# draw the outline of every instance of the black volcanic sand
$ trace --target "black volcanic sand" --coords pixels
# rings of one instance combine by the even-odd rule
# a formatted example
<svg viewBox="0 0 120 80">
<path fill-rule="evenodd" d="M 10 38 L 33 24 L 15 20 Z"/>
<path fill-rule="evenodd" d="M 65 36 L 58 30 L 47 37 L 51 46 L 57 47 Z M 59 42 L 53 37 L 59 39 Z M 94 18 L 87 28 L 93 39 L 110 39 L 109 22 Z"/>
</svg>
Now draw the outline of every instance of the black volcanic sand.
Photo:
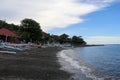
<svg viewBox="0 0 120 80">
<path fill-rule="evenodd" d="M 0 80 L 69 80 L 70 76 L 70 74 L 62 70 L 60 70 L 60 66 L 61 67 L 58 61 L 58 58 L 56 56 L 57 52 L 61 50 L 63 49 L 61 49 L 56 47 L 52 48 L 48 47 L 50 48 L 37 48 L 25 51 L 19 52 L 16 53 L 18 54 L 6 54 L 0 53 Z"/>
</svg>

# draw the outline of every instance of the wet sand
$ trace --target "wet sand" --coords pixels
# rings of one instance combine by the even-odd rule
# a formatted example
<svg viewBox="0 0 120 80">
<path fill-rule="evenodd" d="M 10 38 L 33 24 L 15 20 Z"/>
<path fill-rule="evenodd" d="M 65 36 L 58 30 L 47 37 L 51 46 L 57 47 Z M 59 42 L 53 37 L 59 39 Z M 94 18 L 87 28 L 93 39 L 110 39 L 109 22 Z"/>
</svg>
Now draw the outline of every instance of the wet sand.
<svg viewBox="0 0 120 80">
<path fill-rule="evenodd" d="M 70 74 L 62 70 L 60 70 L 61 67 L 58 61 L 58 58 L 56 56 L 58 51 L 62 50 L 61 48 L 57 48 L 57 47 L 52 48 L 48 47 L 50 48 L 35 48 L 30 50 L 19 52 L 16 53 L 18 54 L 4 54 L 0 53 L 0 80 L 69 80 L 70 76 Z"/>
</svg>

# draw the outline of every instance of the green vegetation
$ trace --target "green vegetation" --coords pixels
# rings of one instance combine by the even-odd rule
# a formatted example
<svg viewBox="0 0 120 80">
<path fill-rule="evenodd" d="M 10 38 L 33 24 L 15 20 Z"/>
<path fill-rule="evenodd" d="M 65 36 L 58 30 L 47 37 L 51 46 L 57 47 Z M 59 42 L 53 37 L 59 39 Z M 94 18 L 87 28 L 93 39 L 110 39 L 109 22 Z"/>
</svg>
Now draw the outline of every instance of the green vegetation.
<svg viewBox="0 0 120 80">
<path fill-rule="evenodd" d="M 42 31 L 40 26 L 39 23 L 38 23 L 35 21 L 31 19 L 25 19 L 21 21 L 20 30 L 21 35 L 21 39 L 27 41 L 28 42 L 32 41 L 33 42 L 40 41 L 42 37 Z"/>
<path fill-rule="evenodd" d="M 59 40 L 61 44 L 63 43 L 67 43 L 68 41 L 68 37 L 70 37 L 66 34 L 63 34 L 59 36 L 60 39 Z"/>
<path fill-rule="evenodd" d="M 84 45 L 86 45 L 86 43 L 82 37 L 80 36 L 73 36 L 72 38 L 68 36 L 70 35 L 66 34 L 63 34 L 59 36 L 57 35 L 51 35 L 42 31 L 40 24 L 34 20 L 30 19 L 26 19 L 28 18 L 22 20 L 20 25 L 10 24 L 9 24 L 6 22 L 2 20 L 0 20 L 0 28 L 6 28 L 11 30 L 17 33 L 18 33 L 18 34 L 20 37 L 20 41 L 31 42 L 37 43 L 40 42 L 44 44 L 45 43 L 54 43 L 52 42 L 57 43 L 64 44 L 68 43 L 67 44 L 69 43 L 73 45 L 79 46 Z"/>
<path fill-rule="evenodd" d="M 81 44 L 82 45 L 86 45 L 86 43 L 81 36 L 73 36 L 72 39 L 72 44 L 77 46 L 77 45 Z"/>
<path fill-rule="evenodd" d="M 14 31 L 18 32 L 19 30 L 19 25 L 12 24 L 8 24 L 6 21 L 0 20 L 0 28 L 6 28 L 11 30 Z"/>
</svg>

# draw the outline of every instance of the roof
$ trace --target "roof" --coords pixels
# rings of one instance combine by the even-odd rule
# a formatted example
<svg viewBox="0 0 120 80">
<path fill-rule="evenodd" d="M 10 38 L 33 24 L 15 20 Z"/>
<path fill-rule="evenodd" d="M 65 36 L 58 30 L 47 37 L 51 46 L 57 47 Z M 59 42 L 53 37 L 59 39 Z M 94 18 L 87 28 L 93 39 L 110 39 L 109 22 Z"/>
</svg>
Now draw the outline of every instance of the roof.
<svg viewBox="0 0 120 80">
<path fill-rule="evenodd" d="M 17 38 L 17 35 L 13 32 L 8 29 L 4 28 L 0 29 L 0 35 L 8 36 L 12 37 L 10 36 L 16 36 Z"/>
</svg>

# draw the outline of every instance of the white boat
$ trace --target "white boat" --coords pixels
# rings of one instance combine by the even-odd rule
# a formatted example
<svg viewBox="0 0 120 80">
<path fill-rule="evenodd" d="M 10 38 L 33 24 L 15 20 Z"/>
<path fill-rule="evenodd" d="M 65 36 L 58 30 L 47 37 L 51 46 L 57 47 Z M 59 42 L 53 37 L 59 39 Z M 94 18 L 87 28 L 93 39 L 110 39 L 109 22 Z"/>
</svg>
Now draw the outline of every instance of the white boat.
<svg viewBox="0 0 120 80">
<path fill-rule="evenodd" d="M 18 51 L 22 51 L 22 49 L 20 48 L 10 46 L 5 43 L 0 43 L 0 47 L 3 48 L 5 48 L 11 50 Z"/>
<path fill-rule="evenodd" d="M 0 53 L 5 53 L 16 54 L 16 52 L 8 51 L 0 51 Z"/>
</svg>

